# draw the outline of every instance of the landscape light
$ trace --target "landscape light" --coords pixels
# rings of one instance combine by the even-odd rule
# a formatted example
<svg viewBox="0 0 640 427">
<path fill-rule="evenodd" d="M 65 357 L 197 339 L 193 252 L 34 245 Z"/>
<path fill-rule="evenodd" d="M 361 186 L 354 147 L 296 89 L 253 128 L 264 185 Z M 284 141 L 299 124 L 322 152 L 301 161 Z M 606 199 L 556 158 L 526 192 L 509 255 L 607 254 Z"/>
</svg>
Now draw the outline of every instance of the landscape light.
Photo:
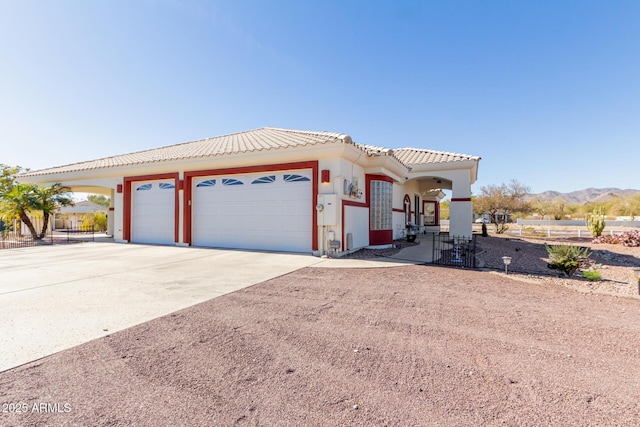
<svg viewBox="0 0 640 427">
<path fill-rule="evenodd" d="M 633 269 L 636 276 L 637 281 L 638 285 L 638 293 L 640 296 L 640 267 L 634 267 Z"/>
<path fill-rule="evenodd" d="M 503 262 L 505 265 L 505 274 L 508 274 L 508 266 L 510 265 L 512 258 L 508 256 L 503 256 L 502 258 Z"/>
</svg>

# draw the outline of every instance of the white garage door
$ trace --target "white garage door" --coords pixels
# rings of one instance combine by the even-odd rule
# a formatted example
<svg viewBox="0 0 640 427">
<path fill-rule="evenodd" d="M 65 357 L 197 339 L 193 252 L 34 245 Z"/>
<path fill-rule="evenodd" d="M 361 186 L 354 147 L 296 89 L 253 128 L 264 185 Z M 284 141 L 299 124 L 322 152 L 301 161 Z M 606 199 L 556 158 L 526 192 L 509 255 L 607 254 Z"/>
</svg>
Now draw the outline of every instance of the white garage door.
<svg viewBox="0 0 640 427">
<path fill-rule="evenodd" d="M 132 206 L 131 241 L 138 243 L 163 244 L 175 244 L 175 186 L 173 180 L 164 180 L 162 181 L 145 181 L 132 183 Z"/>
<path fill-rule="evenodd" d="M 299 252 L 310 252 L 312 243 L 312 174 L 310 170 L 299 171 L 264 173 L 256 174 L 202 177 L 194 179 L 192 203 L 193 210 L 192 225 L 193 245 L 199 246 L 272 250 Z"/>
</svg>

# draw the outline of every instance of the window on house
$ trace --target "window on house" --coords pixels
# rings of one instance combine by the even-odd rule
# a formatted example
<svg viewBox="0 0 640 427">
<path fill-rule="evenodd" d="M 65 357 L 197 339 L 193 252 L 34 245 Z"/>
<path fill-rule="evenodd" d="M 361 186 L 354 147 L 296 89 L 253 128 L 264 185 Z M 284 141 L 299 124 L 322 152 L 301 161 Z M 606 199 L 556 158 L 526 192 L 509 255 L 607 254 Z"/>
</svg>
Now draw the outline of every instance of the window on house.
<svg viewBox="0 0 640 427">
<path fill-rule="evenodd" d="M 388 182 L 372 180 L 370 188 L 370 230 L 388 230 L 392 229 L 392 184 Z"/>
</svg>

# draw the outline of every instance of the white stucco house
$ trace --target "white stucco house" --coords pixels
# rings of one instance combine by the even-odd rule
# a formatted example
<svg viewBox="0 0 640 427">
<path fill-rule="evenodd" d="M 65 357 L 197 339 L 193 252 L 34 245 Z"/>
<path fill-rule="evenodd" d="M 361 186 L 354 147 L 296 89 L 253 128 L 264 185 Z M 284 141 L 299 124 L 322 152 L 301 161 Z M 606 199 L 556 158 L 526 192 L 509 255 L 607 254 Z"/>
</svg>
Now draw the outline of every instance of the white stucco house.
<svg viewBox="0 0 640 427">
<path fill-rule="evenodd" d="M 105 206 L 86 200 L 74 203 L 74 205 L 60 207 L 55 214 L 52 222 L 54 225 L 56 230 L 63 229 L 73 229 L 78 228 L 82 225 L 86 215 L 94 213 L 102 213 L 107 214 L 108 209 Z"/>
<path fill-rule="evenodd" d="M 337 254 L 364 247 L 384 247 L 403 236 L 407 220 L 419 225 L 429 232 L 439 232 L 439 202 L 444 197 L 443 189 L 451 190 L 450 235 L 471 237 L 472 233 L 471 185 L 477 180 L 479 157 L 468 155 L 413 148 L 391 149 L 356 143 L 346 134 L 321 131 L 304 131 L 275 128 L 261 128 L 253 130 L 29 172 L 18 176 L 18 181 L 42 184 L 61 183 L 74 191 L 102 194 L 111 198 L 108 232 L 119 242 L 124 242 L 287 251 L 323 254 L 334 250 Z"/>
</svg>

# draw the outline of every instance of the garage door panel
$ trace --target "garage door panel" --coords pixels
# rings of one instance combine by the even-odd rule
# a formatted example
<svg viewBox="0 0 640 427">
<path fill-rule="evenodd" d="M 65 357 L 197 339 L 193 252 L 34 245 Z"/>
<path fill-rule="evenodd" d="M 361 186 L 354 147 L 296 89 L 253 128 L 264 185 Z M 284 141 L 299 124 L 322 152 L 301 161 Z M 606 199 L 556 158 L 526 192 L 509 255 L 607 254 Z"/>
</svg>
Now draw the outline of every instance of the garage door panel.
<svg viewBox="0 0 640 427">
<path fill-rule="evenodd" d="M 144 181 L 132 183 L 131 240 L 136 243 L 169 244 L 175 243 L 175 188 L 173 180 L 163 180 L 161 181 Z"/>
<path fill-rule="evenodd" d="M 307 252 L 311 250 L 312 228 L 312 188 L 310 171 L 292 171 L 294 172 L 240 175 L 229 177 L 222 176 L 198 178 L 194 180 L 192 229 L 193 245 L 200 246 L 265 249 Z M 216 184 L 207 186 L 198 184 L 204 182 L 210 183 L 215 180 Z M 284 180 L 286 175 L 290 181 Z"/>
</svg>

